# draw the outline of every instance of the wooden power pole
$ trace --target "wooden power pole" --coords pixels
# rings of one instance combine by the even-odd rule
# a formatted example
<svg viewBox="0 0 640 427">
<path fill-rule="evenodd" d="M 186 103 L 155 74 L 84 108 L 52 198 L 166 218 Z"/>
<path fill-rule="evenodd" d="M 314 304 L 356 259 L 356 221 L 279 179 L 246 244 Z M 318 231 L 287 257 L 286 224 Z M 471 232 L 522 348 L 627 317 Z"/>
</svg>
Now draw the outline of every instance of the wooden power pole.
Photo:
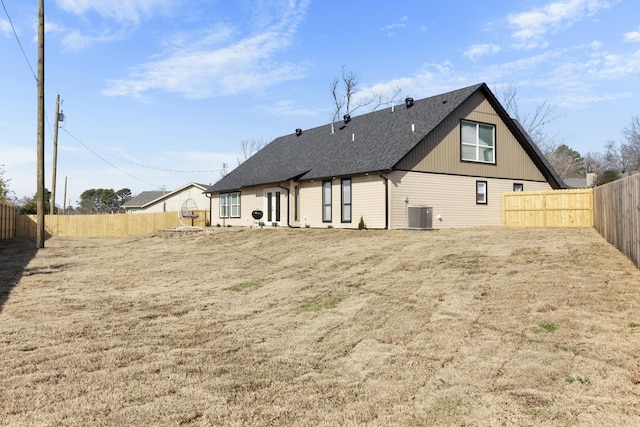
<svg viewBox="0 0 640 427">
<path fill-rule="evenodd" d="M 36 199 L 37 211 L 37 225 L 36 242 L 37 248 L 44 248 L 45 238 L 45 226 L 44 222 L 45 216 L 45 197 L 44 174 L 44 132 L 45 128 L 44 119 L 44 0 L 38 0 L 38 79 L 37 84 L 38 101 L 37 106 L 38 114 L 37 149 L 37 195 Z"/>
<path fill-rule="evenodd" d="M 62 113 L 60 113 L 60 96 L 58 93 L 57 98 L 54 124 L 53 147 L 52 172 L 51 194 L 50 199 L 50 214 L 53 215 L 55 214 L 55 202 L 56 184 L 57 162 L 58 133 L 59 121 L 64 117 Z"/>
</svg>

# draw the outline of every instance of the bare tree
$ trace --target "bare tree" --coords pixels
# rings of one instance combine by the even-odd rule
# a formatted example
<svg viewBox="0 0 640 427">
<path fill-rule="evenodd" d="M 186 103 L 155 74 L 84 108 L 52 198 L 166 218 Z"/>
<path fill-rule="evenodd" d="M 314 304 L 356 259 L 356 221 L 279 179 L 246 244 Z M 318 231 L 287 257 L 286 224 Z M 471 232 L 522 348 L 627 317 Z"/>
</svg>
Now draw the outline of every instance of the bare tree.
<svg viewBox="0 0 640 427">
<path fill-rule="evenodd" d="M 518 120 L 545 156 L 549 157 L 553 152 L 557 150 L 560 144 L 556 139 L 548 133 L 546 126 L 559 118 L 557 111 L 557 105 L 552 104 L 545 100 L 536 107 L 535 111 L 531 114 L 521 114 L 519 110 L 519 100 L 517 94 L 517 85 L 511 83 L 501 95 L 503 105 L 506 111 L 517 120 Z"/>
<path fill-rule="evenodd" d="M 620 155 L 623 164 L 621 170 L 623 172 L 632 170 L 636 171 L 640 170 L 640 116 L 634 116 L 628 126 L 623 129 L 623 135 L 626 141 L 621 144 Z"/>
<path fill-rule="evenodd" d="M 585 162 L 580 153 L 572 149 L 565 144 L 561 144 L 553 151 L 548 154 L 547 157 L 554 167 L 556 171 L 562 179 L 571 178 L 577 178 L 585 175 Z"/>
<path fill-rule="evenodd" d="M 334 77 L 330 83 L 329 87 L 334 101 L 334 110 L 332 118 L 333 122 L 341 120 L 343 110 L 345 115 L 349 115 L 361 108 L 367 108 L 371 112 L 383 106 L 392 104 L 400 97 L 402 90 L 398 87 L 392 88 L 392 95 L 388 96 L 382 92 L 378 91 L 372 92 L 370 96 L 362 99 L 356 104 L 352 105 L 353 100 L 359 86 L 360 75 L 348 69 L 343 65 L 341 71 L 341 77 Z"/>
<path fill-rule="evenodd" d="M 258 139 L 254 138 L 249 139 L 245 139 L 241 141 L 241 148 L 243 157 L 242 159 L 238 158 L 237 161 L 239 165 L 245 161 L 259 151 L 265 146 L 267 145 L 267 141 L 261 138 Z"/>
</svg>

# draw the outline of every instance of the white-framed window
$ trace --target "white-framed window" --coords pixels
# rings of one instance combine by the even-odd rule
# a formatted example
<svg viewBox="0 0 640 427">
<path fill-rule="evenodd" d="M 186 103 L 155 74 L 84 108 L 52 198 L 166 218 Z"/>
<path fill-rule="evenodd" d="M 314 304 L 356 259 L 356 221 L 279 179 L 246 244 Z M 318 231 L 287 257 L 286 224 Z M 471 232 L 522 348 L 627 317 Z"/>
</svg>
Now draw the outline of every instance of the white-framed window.
<svg viewBox="0 0 640 427">
<path fill-rule="evenodd" d="M 234 193 L 230 193 L 230 217 L 234 218 L 238 218 L 241 216 L 240 207 L 240 200 L 241 202 L 240 192 L 236 192 Z"/>
<path fill-rule="evenodd" d="M 300 189 L 298 185 L 294 185 L 294 221 L 299 221 L 300 215 L 300 208 L 299 203 L 300 193 Z"/>
<path fill-rule="evenodd" d="M 240 192 L 235 192 L 233 193 L 222 193 L 219 198 L 220 202 L 220 206 L 219 213 L 220 218 L 238 218 L 241 216 L 240 203 L 241 198 L 240 196 Z"/>
<path fill-rule="evenodd" d="M 514 183 L 513 186 L 513 191 L 516 192 L 523 192 L 524 190 L 523 183 Z"/>
<path fill-rule="evenodd" d="M 496 151 L 495 136 L 495 125 L 466 121 L 461 121 L 461 161 L 468 161 L 495 164 L 496 160 L 495 151 Z"/>
<path fill-rule="evenodd" d="M 229 214 L 229 194 L 227 193 L 223 193 L 225 194 L 220 194 L 219 199 L 219 217 L 222 218 L 228 218 Z"/>
<path fill-rule="evenodd" d="M 487 204 L 487 200 L 488 186 L 487 181 L 476 181 L 476 203 L 479 204 Z"/>
<path fill-rule="evenodd" d="M 350 223 L 352 220 L 352 182 L 350 178 L 348 179 L 342 179 L 341 184 L 341 202 L 342 206 L 341 213 L 341 221 L 344 223 Z"/>
<path fill-rule="evenodd" d="M 322 218 L 323 222 L 331 222 L 332 220 L 331 192 L 332 185 L 332 181 L 324 181 L 322 187 L 322 197 L 323 211 Z"/>
</svg>

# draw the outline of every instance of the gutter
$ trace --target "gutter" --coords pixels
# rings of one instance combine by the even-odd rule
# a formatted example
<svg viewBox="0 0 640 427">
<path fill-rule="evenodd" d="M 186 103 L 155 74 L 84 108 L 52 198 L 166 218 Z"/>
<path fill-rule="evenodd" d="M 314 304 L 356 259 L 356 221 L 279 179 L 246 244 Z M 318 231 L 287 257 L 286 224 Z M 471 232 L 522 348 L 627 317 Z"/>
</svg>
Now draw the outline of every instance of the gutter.
<svg viewBox="0 0 640 427">
<path fill-rule="evenodd" d="M 210 227 L 213 223 L 212 219 L 213 215 L 213 211 L 212 206 L 213 206 L 212 202 L 213 194 L 212 192 L 203 192 L 203 193 L 210 201 L 209 200 L 210 210 L 210 216 L 209 221 Z"/>
</svg>

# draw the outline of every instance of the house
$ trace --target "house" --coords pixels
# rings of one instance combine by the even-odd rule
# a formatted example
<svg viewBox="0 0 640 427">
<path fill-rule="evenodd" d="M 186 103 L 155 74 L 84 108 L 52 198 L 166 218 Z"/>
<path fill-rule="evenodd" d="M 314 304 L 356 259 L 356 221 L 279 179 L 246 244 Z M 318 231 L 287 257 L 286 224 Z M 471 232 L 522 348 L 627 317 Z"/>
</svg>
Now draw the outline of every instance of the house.
<svg viewBox="0 0 640 427">
<path fill-rule="evenodd" d="M 206 185 L 192 182 L 170 192 L 164 191 L 145 191 L 133 197 L 122 205 L 127 213 L 143 213 L 166 212 L 180 211 L 183 203 L 190 199 L 194 201 L 199 210 L 210 210 L 210 199 L 203 193 L 210 187 Z M 191 202 L 189 207 L 192 208 Z"/>
<path fill-rule="evenodd" d="M 595 186 L 596 178 L 596 173 L 586 173 L 585 177 L 575 178 L 565 178 L 564 181 L 568 188 L 591 188 Z"/>
<path fill-rule="evenodd" d="M 559 189 L 566 186 L 518 122 L 510 118 L 486 84 L 482 83 L 421 100 L 406 99 L 403 104 L 355 117 L 344 116 L 344 120 L 311 129 L 297 129 L 294 133 L 277 138 L 205 191 L 212 199 L 211 224 L 250 226 L 256 222 L 251 213 L 256 209 L 264 212 L 261 220 L 268 226 L 356 228 L 362 218 L 368 229 L 410 229 L 410 212 L 423 212 L 431 218 L 433 228 L 465 226 L 502 225 L 502 193 L 511 191 Z"/>
</svg>

